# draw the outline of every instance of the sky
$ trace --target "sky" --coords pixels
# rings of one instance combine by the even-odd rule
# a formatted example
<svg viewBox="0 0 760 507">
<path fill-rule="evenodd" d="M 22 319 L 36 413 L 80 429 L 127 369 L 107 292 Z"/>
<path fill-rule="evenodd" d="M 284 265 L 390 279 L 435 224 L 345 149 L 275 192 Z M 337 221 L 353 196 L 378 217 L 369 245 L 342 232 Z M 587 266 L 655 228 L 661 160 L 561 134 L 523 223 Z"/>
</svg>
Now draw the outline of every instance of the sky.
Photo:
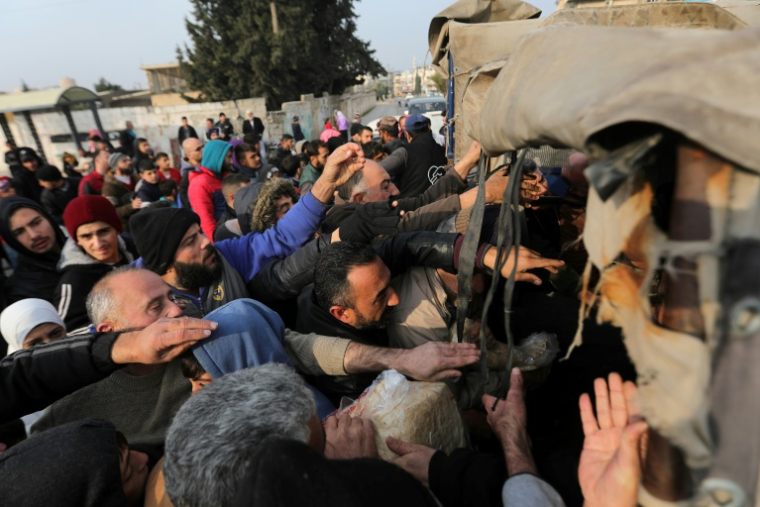
<svg viewBox="0 0 760 507">
<path fill-rule="evenodd" d="M 25 0 L 21 2 L 0 2 L 0 31 L 5 42 L 0 63 L 0 91 L 9 92 L 21 87 L 22 80 L 31 88 L 56 87 L 63 76 L 75 79 L 78 85 L 90 88 L 102 77 L 127 89 L 147 89 L 145 73 L 139 69 L 140 65 L 160 64 L 176 61 L 176 47 L 189 41 L 183 19 L 191 14 L 190 0 L 132 0 L 125 2 L 106 0 Z M 376 50 L 375 57 L 389 70 L 399 71 L 411 68 L 415 56 L 418 64 L 429 61 L 427 38 L 429 23 L 433 16 L 451 4 L 455 0 L 364 0 L 355 2 L 358 36 Z M 542 9 L 544 16 L 554 11 L 554 0 L 536 0 L 532 3 Z"/>
</svg>

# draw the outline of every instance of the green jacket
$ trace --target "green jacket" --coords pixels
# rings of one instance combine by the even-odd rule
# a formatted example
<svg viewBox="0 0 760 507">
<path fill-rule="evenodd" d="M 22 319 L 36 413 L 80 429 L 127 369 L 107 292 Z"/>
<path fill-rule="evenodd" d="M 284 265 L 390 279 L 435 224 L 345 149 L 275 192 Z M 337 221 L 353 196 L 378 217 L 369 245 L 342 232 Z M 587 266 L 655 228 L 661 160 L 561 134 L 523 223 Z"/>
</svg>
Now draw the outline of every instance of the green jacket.
<svg viewBox="0 0 760 507">
<path fill-rule="evenodd" d="M 317 170 L 310 162 L 304 169 L 299 179 L 299 184 L 300 194 L 304 195 L 309 192 L 310 188 L 314 183 L 321 175 L 321 171 Z"/>
</svg>

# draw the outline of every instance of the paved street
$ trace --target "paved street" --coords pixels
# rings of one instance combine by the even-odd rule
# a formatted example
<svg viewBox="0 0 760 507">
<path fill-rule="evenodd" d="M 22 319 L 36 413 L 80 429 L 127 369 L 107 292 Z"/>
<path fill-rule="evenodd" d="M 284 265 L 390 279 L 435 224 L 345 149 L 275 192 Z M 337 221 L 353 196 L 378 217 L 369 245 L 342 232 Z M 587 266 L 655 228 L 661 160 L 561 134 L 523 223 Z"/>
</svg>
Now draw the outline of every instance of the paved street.
<svg viewBox="0 0 760 507">
<path fill-rule="evenodd" d="M 381 102 L 369 113 L 362 117 L 362 124 L 366 125 L 370 122 L 385 116 L 394 116 L 404 114 L 404 99 L 392 99 L 392 101 Z M 398 101 L 400 100 L 402 105 L 399 108 Z"/>
</svg>

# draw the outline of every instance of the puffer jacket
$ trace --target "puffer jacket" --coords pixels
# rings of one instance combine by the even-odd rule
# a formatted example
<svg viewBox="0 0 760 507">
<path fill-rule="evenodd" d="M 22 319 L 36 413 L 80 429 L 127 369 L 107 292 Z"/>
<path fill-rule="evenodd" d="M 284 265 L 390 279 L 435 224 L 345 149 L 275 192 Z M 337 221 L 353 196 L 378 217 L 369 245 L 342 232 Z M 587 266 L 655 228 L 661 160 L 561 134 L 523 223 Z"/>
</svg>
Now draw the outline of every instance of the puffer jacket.
<svg viewBox="0 0 760 507">
<path fill-rule="evenodd" d="M 208 169 L 202 166 L 198 166 L 199 172 L 194 172 L 189 174 L 189 180 L 188 197 L 193 210 L 198 214 L 201 220 L 201 229 L 208 238 L 213 240 L 213 234 L 218 220 L 222 215 L 226 209 L 226 203 L 223 196 L 221 179 Z"/>
<path fill-rule="evenodd" d="M 62 273 L 53 300 L 53 304 L 57 309 L 59 316 L 63 319 L 69 335 L 78 333 L 90 326 L 85 303 L 87 296 L 98 281 L 113 269 L 130 263 L 134 260 L 121 237 L 118 237 L 118 245 L 122 258 L 119 263 L 112 265 L 101 262 L 87 255 L 81 247 L 72 239 L 67 240 L 62 251 L 58 266 L 58 270 Z"/>
</svg>

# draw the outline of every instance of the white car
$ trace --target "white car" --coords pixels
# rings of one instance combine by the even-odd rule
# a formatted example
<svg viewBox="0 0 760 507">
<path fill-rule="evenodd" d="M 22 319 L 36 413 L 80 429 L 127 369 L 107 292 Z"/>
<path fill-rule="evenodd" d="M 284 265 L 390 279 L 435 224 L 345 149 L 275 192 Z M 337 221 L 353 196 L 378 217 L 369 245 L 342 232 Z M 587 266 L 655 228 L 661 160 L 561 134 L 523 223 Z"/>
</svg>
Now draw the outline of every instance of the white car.
<svg viewBox="0 0 760 507">
<path fill-rule="evenodd" d="M 428 113 L 422 114 L 426 117 L 431 120 L 431 129 L 434 134 L 438 134 L 440 130 L 443 125 L 443 119 L 441 111 L 434 111 Z M 379 131 L 377 128 L 380 118 L 369 122 L 366 126 L 372 129 L 373 135 L 374 140 L 379 140 Z M 393 117 L 397 120 L 401 117 L 397 115 Z"/>
</svg>

